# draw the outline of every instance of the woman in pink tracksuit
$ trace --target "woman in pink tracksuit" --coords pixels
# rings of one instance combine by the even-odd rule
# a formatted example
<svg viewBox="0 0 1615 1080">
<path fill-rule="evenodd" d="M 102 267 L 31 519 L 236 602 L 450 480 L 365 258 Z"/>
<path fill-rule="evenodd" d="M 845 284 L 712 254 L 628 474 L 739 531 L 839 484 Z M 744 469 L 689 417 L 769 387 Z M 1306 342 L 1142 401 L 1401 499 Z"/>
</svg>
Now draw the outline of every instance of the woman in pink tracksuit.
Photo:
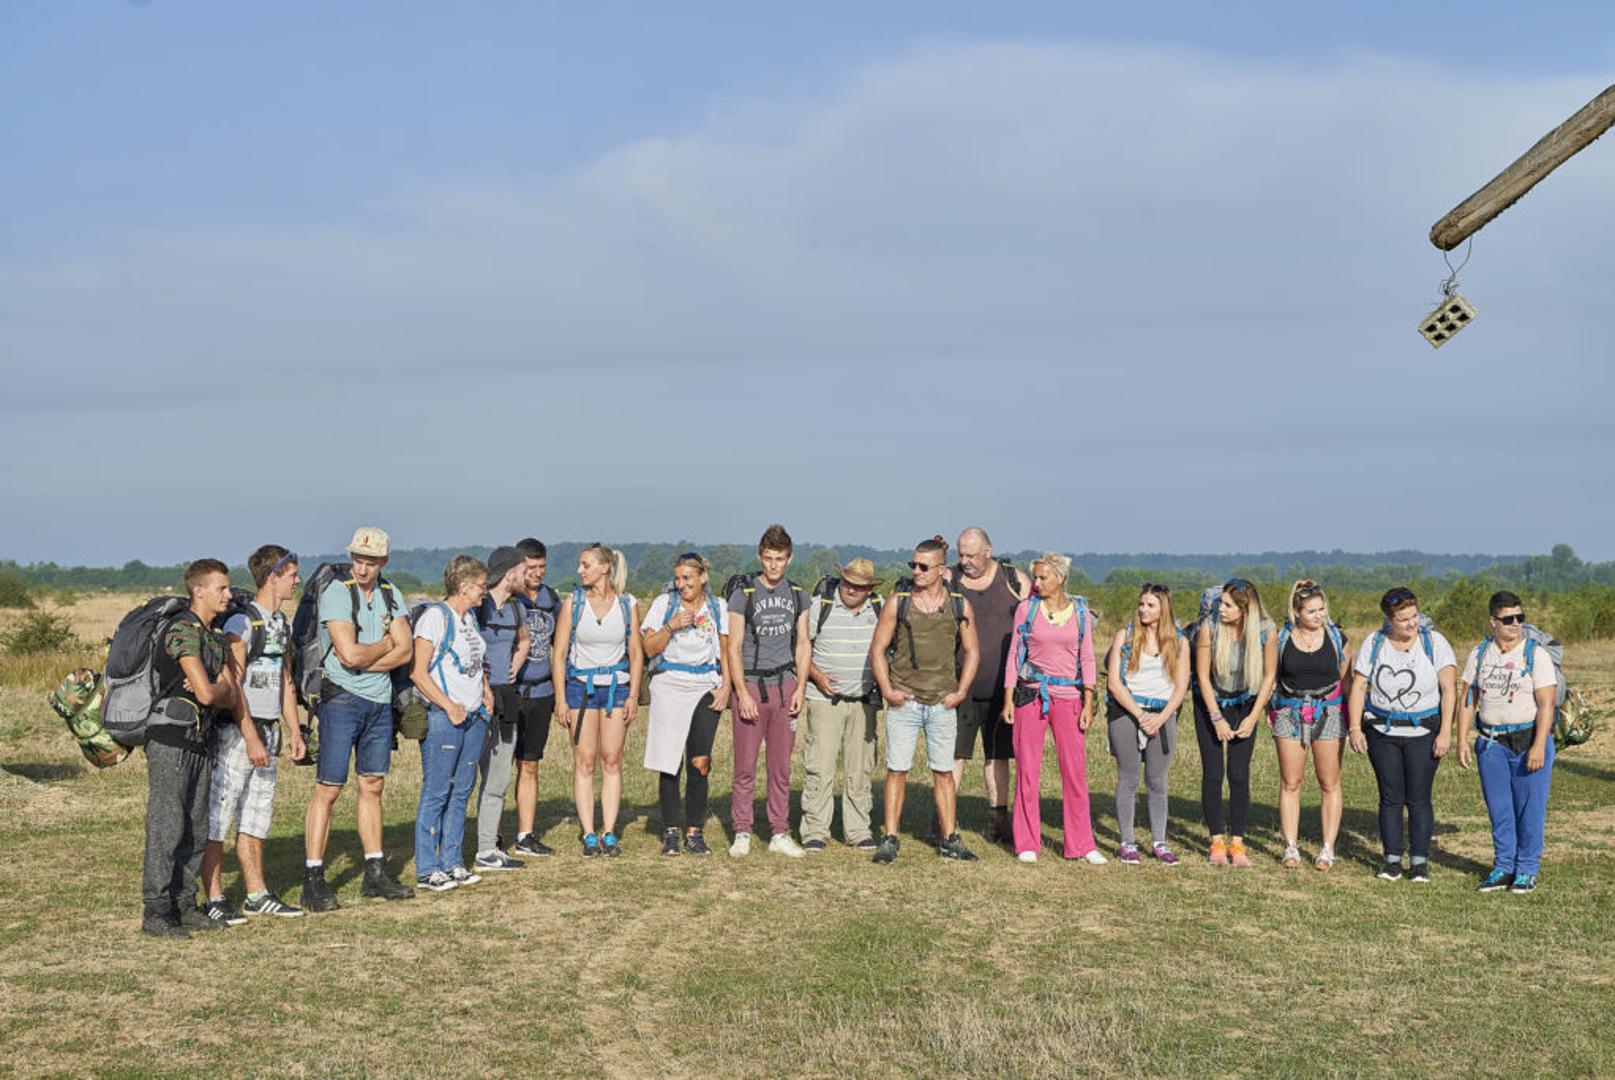
<svg viewBox="0 0 1615 1080">
<path fill-rule="evenodd" d="M 1102 865 L 1107 860 L 1096 848 L 1091 826 L 1086 775 L 1085 735 L 1094 707 L 1096 667 L 1093 639 L 1097 621 L 1082 598 L 1067 596 L 1065 588 L 1071 562 L 1064 554 L 1044 553 L 1031 566 L 1036 587 L 1032 597 L 1017 606 L 1005 679 L 1004 721 L 1012 726 L 1016 766 L 1013 837 L 1018 859 L 1034 863 L 1041 845 L 1040 776 L 1047 731 L 1052 727 L 1062 781 L 1065 857 Z"/>
</svg>

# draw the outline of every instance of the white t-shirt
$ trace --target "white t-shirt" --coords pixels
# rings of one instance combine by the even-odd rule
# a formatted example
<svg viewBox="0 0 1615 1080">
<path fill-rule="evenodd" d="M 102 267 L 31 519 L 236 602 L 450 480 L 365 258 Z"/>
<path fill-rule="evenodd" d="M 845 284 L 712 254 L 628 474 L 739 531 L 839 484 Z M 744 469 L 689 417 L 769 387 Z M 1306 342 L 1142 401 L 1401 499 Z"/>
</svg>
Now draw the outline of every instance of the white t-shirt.
<svg viewBox="0 0 1615 1080">
<path fill-rule="evenodd" d="M 1379 710 L 1402 713 L 1417 713 L 1440 708 L 1438 673 L 1442 668 L 1457 667 L 1454 651 L 1443 635 L 1433 629 L 1430 633 L 1433 659 L 1426 655 L 1422 637 L 1416 634 L 1406 652 L 1397 649 L 1388 637 L 1382 643 L 1372 671 L 1369 664 L 1377 634 L 1369 634 L 1361 644 L 1354 666 L 1356 674 L 1366 680 L 1365 711 Z M 1379 724 L 1373 725 L 1380 733 L 1399 737 L 1417 737 L 1429 733 L 1430 728 L 1400 723 L 1395 725 Z"/>
<path fill-rule="evenodd" d="M 1129 691 L 1134 697 L 1169 701 L 1176 687 L 1165 671 L 1163 658 L 1159 653 L 1155 654 L 1141 652 L 1137 654 L 1138 670 L 1125 671 L 1125 683 Z"/>
<path fill-rule="evenodd" d="M 429 674 L 455 703 L 473 712 L 483 704 L 483 661 L 486 649 L 485 643 L 477 628 L 474 616 L 470 611 L 456 619 L 449 647 L 441 662 Z M 420 614 L 414 629 L 414 637 L 432 644 L 434 660 L 443 640 L 449 611 L 444 604 L 433 604 Z"/>
<path fill-rule="evenodd" d="M 609 668 L 622 663 L 627 655 L 626 638 L 628 627 L 623 618 L 622 601 L 626 599 L 631 619 L 636 600 L 633 596 L 614 597 L 604 619 L 596 616 L 586 596 L 575 602 L 582 606 L 575 610 L 577 628 L 569 647 L 570 667 L 576 669 Z M 590 681 L 596 686 L 609 686 L 614 677 L 607 673 L 594 675 Z M 620 684 L 627 681 L 626 667 L 615 676 Z"/>
<path fill-rule="evenodd" d="M 720 634 L 727 634 L 728 617 L 726 601 L 716 597 L 717 623 L 713 623 L 712 608 L 703 596 L 694 625 L 676 630 L 667 646 L 660 655 L 665 662 L 695 666 L 719 663 Z M 659 631 L 666 621 L 670 604 L 679 602 L 670 594 L 664 592 L 652 601 L 642 625 L 644 632 Z M 702 674 L 692 672 L 668 671 L 659 673 L 657 677 L 697 682 L 705 686 L 717 686 L 722 679 L 719 671 Z"/>
<path fill-rule="evenodd" d="M 1535 723 L 1537 709 L 1534 690 L 1544 686 L 1557 687 L 1557 670 L 1547 649 L 1539 644 L 1535 649 L 1532 673 L 1524 675 L 1525 661 L 1524 648 L 1526 639 L 1522 638 L 1520 643 L 1504 654 L 1495 641 L 1488 644 L 1480 663 L 1478 719 L 1488 727 Z M 1475 653 L 1470 651 L 1460 681 L 1471 686 L 1476 684 Z"/>
<path fill-rule="evenodd" d="M 270 612 L 254 601 L 253 608 L 263 623 L 264 643 L 262 655 L 248 663 L 243 680 L 249 715 L 258 720 L 276 720 L 281 719 L 283 662 L 289 648 L 291 626 L 281 611 Z M 253 636 L 252 621 L 246 613 L 239 613 L 227 619 L 222 633 L 235 637 L 245 643 L 250 651 Z"/>
</svg>

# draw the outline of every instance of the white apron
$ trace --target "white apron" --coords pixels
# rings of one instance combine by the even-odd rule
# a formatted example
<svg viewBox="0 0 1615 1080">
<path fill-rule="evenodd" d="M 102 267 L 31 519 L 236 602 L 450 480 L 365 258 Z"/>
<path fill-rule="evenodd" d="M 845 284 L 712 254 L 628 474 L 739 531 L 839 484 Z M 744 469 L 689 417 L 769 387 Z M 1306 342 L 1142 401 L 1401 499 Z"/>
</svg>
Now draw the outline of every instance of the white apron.
<svg viewBox="0 0 1615 1080">
<path fill-rule="evenodd" d="M 713 691 L 717 684 L 716 676 L 704 677 L 675 672 L 653 675 L 650 686 L 650 701 L 644 759 L 645 768 L 669 775 L 676 774 L 681 766 L 695 708 L 703 696 Z"/>
</svg>

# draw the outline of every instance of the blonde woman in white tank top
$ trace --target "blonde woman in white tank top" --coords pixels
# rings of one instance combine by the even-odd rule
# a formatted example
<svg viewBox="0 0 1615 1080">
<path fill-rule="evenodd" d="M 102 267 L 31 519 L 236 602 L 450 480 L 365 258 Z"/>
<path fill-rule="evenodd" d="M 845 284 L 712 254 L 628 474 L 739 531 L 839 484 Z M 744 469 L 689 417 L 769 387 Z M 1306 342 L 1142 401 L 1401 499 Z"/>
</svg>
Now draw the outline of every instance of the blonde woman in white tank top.
<svg viewBox="0 0 1615 1080">
<path fill-rule="evenodd" d="M 637 716 L 644 655 L 634 613 L 634 598 L 626 593 L 627 563 L 621 553 L 596 543 L 581 552 L 578 567 L 580 588 L 563 600 L 554 635 L 552 655 L 565 667 L 564 692 L 558 693 L 554 717 L 572 736 L 574 767 L 574 796 L 582 834 L 582 854 L 586 857 L 621 854 L 616 828 L 622 792 L 621 763 L 628 727 Z M 595 832 L 594 779 L 597 761 L 601 770 L 601 832 Z"/>
</svg>

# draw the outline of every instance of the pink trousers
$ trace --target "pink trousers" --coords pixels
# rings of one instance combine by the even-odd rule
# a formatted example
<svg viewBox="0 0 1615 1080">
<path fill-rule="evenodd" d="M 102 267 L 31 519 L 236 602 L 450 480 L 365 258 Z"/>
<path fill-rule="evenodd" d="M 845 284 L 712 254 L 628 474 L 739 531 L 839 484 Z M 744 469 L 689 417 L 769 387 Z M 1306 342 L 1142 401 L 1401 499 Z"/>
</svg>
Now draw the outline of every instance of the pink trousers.
<svg viewBox="0 0 1615 1080">
<path fill-rule="evenodd" d="M 732 825 L 736 835 L 751 832 L 754 820 L 754 798 L 759 754 L 766 743 L 766 806 L 772 836 L 790 832 L 790 799 L 792 762 L 795 740 L 795 724 L 788 707 L 797 684 L 793 678 L 780 683 L 770 682 L 767 702 L 762 701 L 757 682 L 749 681 L 747 685 L 760 706 L 756 721 L 742 721 L 737 706 L 732 713 L 734 756 L 731 808 Z"/>
<path fill-rule="evenodd" d="M 1082 698 L 1054 698 L 1045 717 L 1037 700 L 1014 709 L 1013 744 L 1016 764 L 1013 836 L 1016 852 L 1037 852 L 1041 846 L 1040 777 L 1047 732 L 1052 727 L 1061 777 L 1064 826 L 1064 857 L 1080 858 L 1094 850 L 1086 775 L 1085 735 L 1077 728 Z"/>
</svg>

